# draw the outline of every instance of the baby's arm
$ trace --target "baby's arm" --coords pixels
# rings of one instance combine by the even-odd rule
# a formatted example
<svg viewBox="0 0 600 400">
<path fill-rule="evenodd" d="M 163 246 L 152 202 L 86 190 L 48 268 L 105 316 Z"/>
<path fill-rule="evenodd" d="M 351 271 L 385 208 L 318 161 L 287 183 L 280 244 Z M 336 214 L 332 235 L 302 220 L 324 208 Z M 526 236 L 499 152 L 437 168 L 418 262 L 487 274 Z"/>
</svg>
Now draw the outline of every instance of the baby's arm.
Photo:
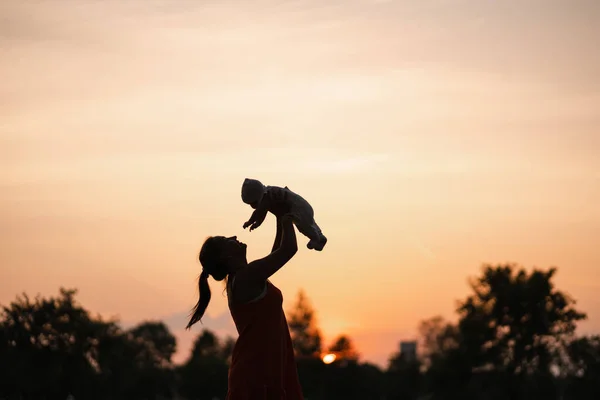
<svg viewBox="0 0 600 400">
<path fill-rule="evenodd" d="M 257 208 L 251 215 L 248 221 L 247 221 L 243 224 L 243 228 L 245 229 L 256 221 L 258 213 L 259 210 Z"/>
<path fill-rule="evenodd" d="M 267 202 L 262 201 L 257 208 L 252 214 L 249 221 L 245 224 L 244 228 L 250 225 L 250 231 L 251 231 L 259 227 L 264 221 L 266 217 L 268 211 Z"/>
<path fill-rule="evenodd" d="M 276 216 L 280 217 L 289 212 L 290 206 L 287 204 L 288 188 L 270 187 L 268 191 L 264 195 L 263 199 L 252 214 L 250 218 L 243 226 L 244 229 L 250 226 L 250 231 L 251 231 L 259 227 L 264 221 L 268 212 L 270 211 Z"/>
</svg>

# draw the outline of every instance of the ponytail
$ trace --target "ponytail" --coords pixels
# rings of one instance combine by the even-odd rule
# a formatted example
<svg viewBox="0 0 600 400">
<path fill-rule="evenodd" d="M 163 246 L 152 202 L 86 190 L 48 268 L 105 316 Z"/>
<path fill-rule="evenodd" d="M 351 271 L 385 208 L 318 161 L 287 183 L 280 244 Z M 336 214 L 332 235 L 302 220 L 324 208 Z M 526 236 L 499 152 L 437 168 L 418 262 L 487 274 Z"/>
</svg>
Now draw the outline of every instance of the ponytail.
<svg viewBox="0 0 600 400">
<path fill-rule="evenodd" d="M 208 284 L 208 272 L 203 269 L 198 280 L 199 290 L 199 299 L 193 310 L 193 313 L 186 327 L 186 330 L 190 329 L 192 325 L 201 320 L 210 301 L 211 295 L 210 288 Z"/>
</svg>

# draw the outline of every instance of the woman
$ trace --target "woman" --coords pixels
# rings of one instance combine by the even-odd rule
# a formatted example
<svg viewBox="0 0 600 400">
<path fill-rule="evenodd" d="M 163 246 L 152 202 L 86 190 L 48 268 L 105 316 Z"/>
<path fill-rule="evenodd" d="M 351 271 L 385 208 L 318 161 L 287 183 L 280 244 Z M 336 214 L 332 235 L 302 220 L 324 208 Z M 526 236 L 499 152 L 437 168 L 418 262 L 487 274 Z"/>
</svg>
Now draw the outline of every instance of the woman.
<svg viewBox="0 0 600 400">
<path fill-rule="evenodd" d="M 298 250 L 295 231 L 291 217 L 287 216 L 277 217 L 277 229 L 275 241 L 271 253 L 265 257 L 248 263 L 246 259 L 246 245 L 238 241 L 235 236 L 227 238 L 221 236 L 209 237 L 204 243 L 199 254 L 199 260 L 203 268 L 199 280 L 200 296 L 188 325 L 188 329 L 202 317 L 210 300 L 210 291 L 207 279 L 209 275 L 219 282 L 227 277 L 227 291 L 229 308 L 239 336 L 234 347 L 229 371 L 227 400 L 302 400 L 303 396 L 298 377 L 289 329 L 282 307 L 282 293 L 268 279 L 291 259 Z"/>
</svg>

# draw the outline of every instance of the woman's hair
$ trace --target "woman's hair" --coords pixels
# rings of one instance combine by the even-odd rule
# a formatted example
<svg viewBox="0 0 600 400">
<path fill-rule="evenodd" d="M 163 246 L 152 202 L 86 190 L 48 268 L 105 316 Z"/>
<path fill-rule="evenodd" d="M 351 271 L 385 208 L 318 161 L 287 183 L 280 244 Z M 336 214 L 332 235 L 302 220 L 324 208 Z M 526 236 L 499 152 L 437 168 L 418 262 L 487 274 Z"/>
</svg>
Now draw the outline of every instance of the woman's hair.
<svg viewBox="0 0 600 400">
<path fill-rule="evenodd" d="M 228 269 L 226 265 L 223 261 L 222 252 L 222 246 L 224 238 L 216 237 L 210 237 L 205 240 L 199 253 L 199 260 L 203 268 L 198 280 L 199 290 L 199 299 L 192 311 L 192 315 L 185 329 L 190 329 L 192 325 L 201 320 L 211 299 L 211 292 L 208 283 L 208 276 L 211 275 L 216 281 L 221 281 L 228 276 Z"/>
</svg>

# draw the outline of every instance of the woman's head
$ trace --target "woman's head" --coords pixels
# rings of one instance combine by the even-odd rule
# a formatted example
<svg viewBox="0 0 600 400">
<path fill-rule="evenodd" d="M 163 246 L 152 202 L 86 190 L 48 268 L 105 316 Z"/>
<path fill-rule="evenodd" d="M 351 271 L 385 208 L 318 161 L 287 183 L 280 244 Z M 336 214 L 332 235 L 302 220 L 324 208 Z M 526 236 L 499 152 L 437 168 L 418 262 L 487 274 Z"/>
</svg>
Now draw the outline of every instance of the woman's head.
<svg viewBox="0 0 600 400">
<path fill-rule="evenodd" d="M 208 284 L 208 275 L 212 276 L 216 281 L 222 281 L 242 266 L 246 264 L 246 245 L 238 241 L 236 237 L 213 236 L 206 239 L 199 253 L 199 260 L 202 266 L 202 271 L 198 280 L 199 288 L 199 299 L 193 310 L 193 313 L 186 328 L 186 330 L 201 319 L 210 301 L 211 295 L 210 288 Z"/>
</svg>

